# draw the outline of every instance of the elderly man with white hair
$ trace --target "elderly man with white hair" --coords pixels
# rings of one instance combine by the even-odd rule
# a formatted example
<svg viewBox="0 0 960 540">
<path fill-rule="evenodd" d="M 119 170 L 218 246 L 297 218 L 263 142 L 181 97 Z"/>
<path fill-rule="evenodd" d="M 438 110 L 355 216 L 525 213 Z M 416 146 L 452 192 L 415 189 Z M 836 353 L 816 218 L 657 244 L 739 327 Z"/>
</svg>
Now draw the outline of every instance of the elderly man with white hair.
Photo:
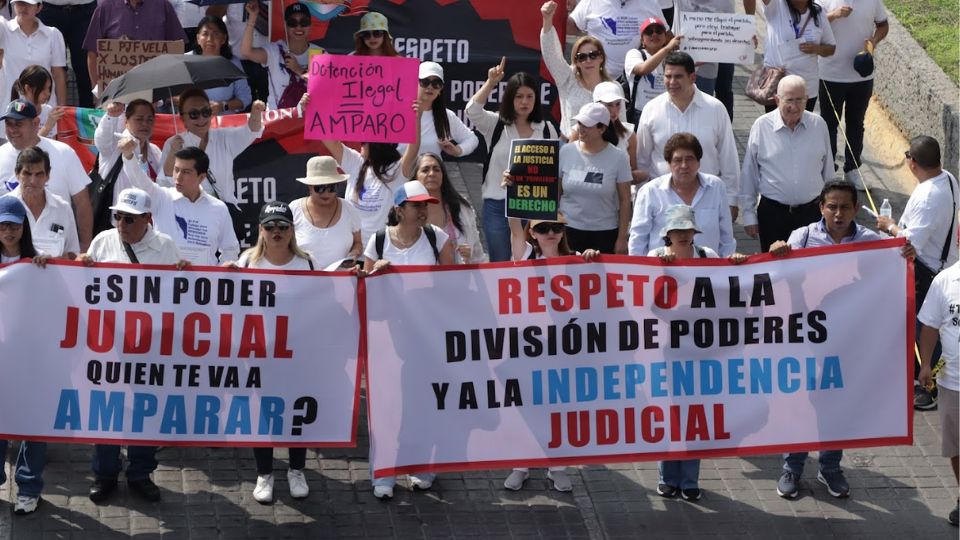
<svg viewBox="0 0 960 540">
<path fill-rule="evenodd" d="M 807 93 L 805 79 L 789 74 L 780 81 L 776 97 L 777 109 L 760 116 L 752 126 L 745 153 L 740 179 L 740 198 L 744 226 L 748 235 L 755 238 L 759 235 L 762 252 L 766 252 L 774 241 L 787 239 L 793 230 L 819 220 L 818 197 L 825 183 L 834 177 L 833 160 L 826 124 L 820 116 L 805 110 Z"/>
</svg>

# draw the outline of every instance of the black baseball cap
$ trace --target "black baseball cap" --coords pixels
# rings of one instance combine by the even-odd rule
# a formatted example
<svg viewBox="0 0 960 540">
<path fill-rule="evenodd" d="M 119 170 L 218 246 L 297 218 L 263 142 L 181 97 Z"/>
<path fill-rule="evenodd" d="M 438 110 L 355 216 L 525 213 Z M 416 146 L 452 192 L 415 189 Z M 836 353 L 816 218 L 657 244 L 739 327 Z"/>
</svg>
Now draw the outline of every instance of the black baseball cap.
<svg viewBox="0 0 960 540">
<path fill-rule="evenodd" d="M 287 203 L 281 201 L 277 201 L 266 204 L 262 206 L 259 215 L 259 223 L 262 224 L 273 221 L 282 221 L 293 224 L 293 217 L 291 209 Z"/>
<path fill-rule="evenodd" d="M 7 106 L 4 115 L 0 119 L 1 120 L 12 119 L 16 120 L 33 119 L 37 117 L 38 115 L 36 107 L 29 101 L 22 99 L 18 99 L 10 102 Z"/>
</svg>

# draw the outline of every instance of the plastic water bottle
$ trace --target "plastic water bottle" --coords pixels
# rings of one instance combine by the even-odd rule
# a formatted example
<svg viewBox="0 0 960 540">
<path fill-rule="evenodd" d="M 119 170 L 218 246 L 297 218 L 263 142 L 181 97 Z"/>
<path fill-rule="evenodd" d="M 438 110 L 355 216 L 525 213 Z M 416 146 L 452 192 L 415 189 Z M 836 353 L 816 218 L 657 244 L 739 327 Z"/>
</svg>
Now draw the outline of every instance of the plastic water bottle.
<svg viewBox="0 0 960 540">
<path fill-rule="evenodd" d="M 885 217 L 892 218 L 892 207 L 888 199 L 884 198 L 880 207 L 879 215 Z"/>
</svg>

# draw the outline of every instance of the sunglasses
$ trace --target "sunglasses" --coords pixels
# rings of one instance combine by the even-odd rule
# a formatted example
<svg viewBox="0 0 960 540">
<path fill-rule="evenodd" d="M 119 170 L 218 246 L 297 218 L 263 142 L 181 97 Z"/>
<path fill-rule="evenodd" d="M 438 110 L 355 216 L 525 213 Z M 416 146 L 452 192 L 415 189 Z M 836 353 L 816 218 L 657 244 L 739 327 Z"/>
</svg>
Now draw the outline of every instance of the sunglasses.
<svg viewBox="0 0 960 540">
<path fill-rule="evenodd" d="M 587 60 L 595 60 L 600 58 L 601 54 L 599 50 L 595 50 L 587 53 L 579 52 L 574 56 L 576 62 L 583 62 Z"/>
<path fill-rule="evenodd" d="M 261 225 L 264 231 L 271 232 L 275 229 L 277 229 L 281 232 L 287 232 L 291 227 L 290 223 L 273 221 Z"/>
<path fill-rule="evenodd" d="M 432 87 L 435 89 L 441 89 L 444 85 L 443 81 L 438 78 L 428 78 L 426 79 L 420 79 L 419 82 L 421 88 L 425 88 Z"/>
<path fill-rule="evenodd" d="M 311 20 L 308 16 L 308 18 L 290 18 L 285 20 L 286 26 L 292 28 L 300 27 L 305 28 L 309 27 L 313 24 Z"/>
<path fill-rule="evenodd" d="M 210 118 L 213 113 L 212 109 L 209 107 L 205 107 L 201 109 L 197 109 L 186 112 L 186 115 L 192 120 L 197 120 L 201 118 Z"/>
<path fill-rule="evenodd" d="M 327 192 L 336 193 L 339 184 L 313 185 L 313 191 L 319 194 L 325 193 Z"/>
<path fill-rule="evenodd" d="M 540 223 L 531 228 L 533 231 L 539 234 L 556 233 L 563 233 L 565 230 L 565 224 L 561 223 L 552 222 L 550 223 Z"/>
<path fill-rule="evenodd" d="M 665 34 L 665 29 L 661 27 L 657 26 L 652 26 L 644 30 L 643 35 L 649 36 L 657 34 Z"/>
<path fill-rule="evenodd" d="M 913 158 L 910 152 L 909 151 L 905 151 L 904 154 L 905 159 L 908 160 L 913 160 Z"/>
<path fill-rule="evenodd" d="M 120 213 L 118 212 L 113 214 L 113 217 L 116 222 L 123 222 L 127 224 L 133 224 L 136 220 L 138 216 Z"/>
<path fill-rule="evenodd" d="M 359 34 L 362 39 L 375 38 L 380 38 L 384 36 L 384 31 L 380 30 L 373 30 L 369 31 L 363 31 L 359 33 Z"/>
</svg>

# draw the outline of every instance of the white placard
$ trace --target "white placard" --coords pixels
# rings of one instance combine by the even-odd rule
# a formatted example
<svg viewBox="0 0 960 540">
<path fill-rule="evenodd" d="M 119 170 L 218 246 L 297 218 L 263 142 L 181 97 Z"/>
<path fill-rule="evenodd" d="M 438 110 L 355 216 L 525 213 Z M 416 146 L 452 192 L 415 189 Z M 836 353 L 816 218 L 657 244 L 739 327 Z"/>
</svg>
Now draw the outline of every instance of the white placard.
<svg viewBox="0 0 960 540">
<path fill-rule="evenodd" d="M 679 50 L 689 53 L 696 62 L 745 63 L 753 63 L 754 51 L 755 19 L 753 15 L 745 15 L 714 13 L 694 13 L 680 12 L 679 32 L 684 36 Z"/>
</svg>

